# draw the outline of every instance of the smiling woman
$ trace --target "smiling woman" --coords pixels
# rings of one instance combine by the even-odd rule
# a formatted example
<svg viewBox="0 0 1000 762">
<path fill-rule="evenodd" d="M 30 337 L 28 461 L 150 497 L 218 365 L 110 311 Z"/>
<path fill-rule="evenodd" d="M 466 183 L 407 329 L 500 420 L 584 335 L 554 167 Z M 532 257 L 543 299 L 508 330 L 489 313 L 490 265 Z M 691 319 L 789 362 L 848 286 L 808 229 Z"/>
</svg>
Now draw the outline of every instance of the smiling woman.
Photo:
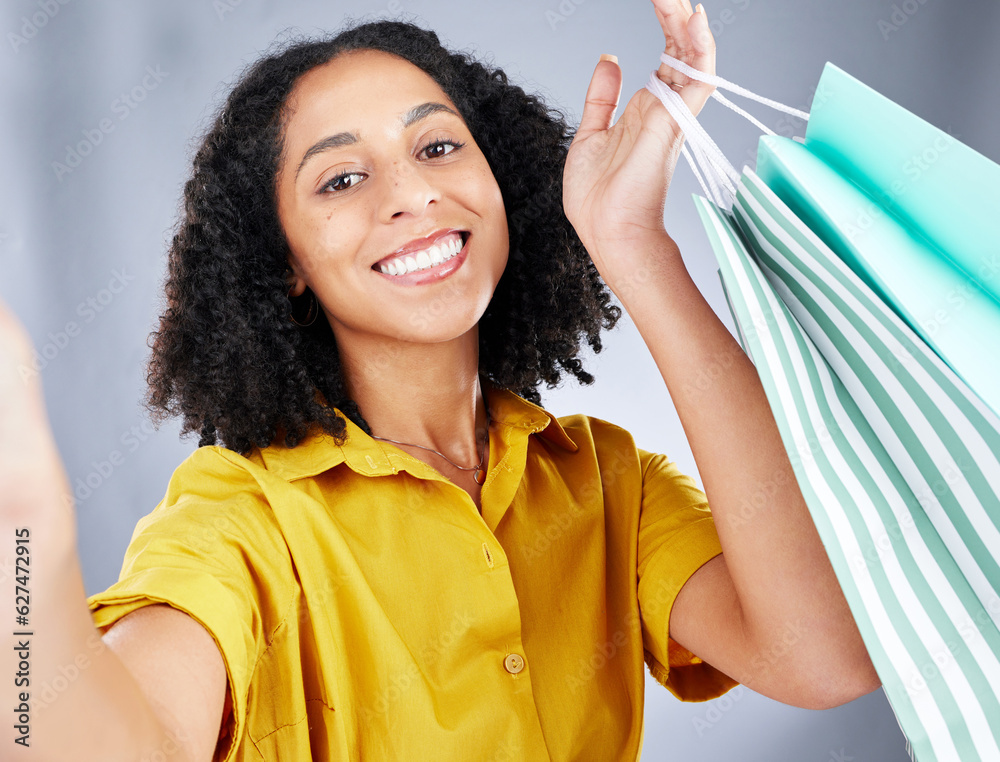
<svg viewBox="0 0 1000 762">
<path fill-rule="evenodd" d="M 168 748 L 180 761 L 280 759 L 635 760 L 643 743 L 644 663 L 657 682 L 686 702 L 715 698 L 740 682 L 781 701 L 812 708 L 838 705 L 879 684 L 800 495 L 754 370 L 692 283 L 662 223 L 663 201 L 682 135 L 652 95 L 641 89 L 613 125 L 622 79 L 614 58 L 597 63 L 579 129 L 495 69 L 442 47 L 435 33 L 404 22 L 358 24 L 329 39 L 293 43 L 254 62 L 235 85 L 198 150 L 169 254 L 166 307 L 152 345 L 147 405 L 156 416 L 179 415 L 202 445 L 176 468 L 162 501 L 136 525 L 117 583 L 83 602 L 72 524 L 61 514 L 69 489 L 47 427 L 38 384 L 22 387 L 0 374 L 0 477 L 16 486 L 0 497 L 0 521 L 11 530 L 29 516 L 52 533 L 42 539 L 45 557 L 60 560 L 39 577 L 46 627 L 40 675 L 53 675 L 92 639 L 110 647 L 39 720 L 39 759 L 136 759 Z M 613 289 L 643 335 L 687 430 L 709 498 L 665 456 L 640 449 L 626 430 L 589 415 L 557 417 L 540 407 L 539 387 L 569 376 L 591 383 L 578 357 L 583 342 L 600 352 L 600 333 L 619 319 Z M 685 0 L 654 0 L 667 51 L 714 72 L 714 48 L 706 19 Z M 13 320 L 0 309 L 0 352 L 14 364 L 31 353 Z M 663 66 L 659 72 L 697 113 L 710 91 Z M 772 504 L 747 528 L 735 529 L 741 500 L 765 487 Z M 705 384 L 702 368 L 727 367 Z"/>
<path fill-rule="evenodd" d="M 455 359 L 475 357 L 479 339 L 476 324 L 488 307 L 506 267 L 510 248 L 504 199 L 486 156 L 450 98 L 427 73 L 395 54 L 366 50 L 342 54 L 302 76 L 290 95 L 277 182 L 277 206 L 293 272 L 291 295 L 300 296 L 307 287 L 316 295 L 330 326 L 354 401 L 373 400 L 362 408 L 375 409 L 371 386 L 404 385 L 404 379 L 352 371 L 391 348 L 401 348 L 395 362 L 385 371 L 398 373 L 410 364 L 409 357 L 425 356 L 427 344 L 451 345 Z M 439 299 L 446 305 L 432 314 L 427 306 Z"/>
</svg>

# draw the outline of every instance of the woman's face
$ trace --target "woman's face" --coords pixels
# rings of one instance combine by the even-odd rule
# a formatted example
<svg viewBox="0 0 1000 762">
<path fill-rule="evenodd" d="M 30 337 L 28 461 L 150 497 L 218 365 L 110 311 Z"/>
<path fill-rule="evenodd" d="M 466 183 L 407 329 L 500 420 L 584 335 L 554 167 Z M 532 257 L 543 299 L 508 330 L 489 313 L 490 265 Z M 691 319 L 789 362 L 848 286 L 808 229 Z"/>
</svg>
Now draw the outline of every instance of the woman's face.
<svg viewBox="0 0 1000 762">
<path fill-rule="evenodd" d="M 487 306 L 506 265 L 509 243 L 504 205 L 493 172 L 451 100 L 429 75 L 402 58 L 378 51 L 348 52 L 304 74 L 289 95 L 283 151 L 277 181 L 278 215 L 290 248 L 289 263 L 294 273 L 293 297 L 311 287 L 322 305 L 338 342 L 389 338 L 415 342 L 443 342 L 473 331 Z"/>
</svg>

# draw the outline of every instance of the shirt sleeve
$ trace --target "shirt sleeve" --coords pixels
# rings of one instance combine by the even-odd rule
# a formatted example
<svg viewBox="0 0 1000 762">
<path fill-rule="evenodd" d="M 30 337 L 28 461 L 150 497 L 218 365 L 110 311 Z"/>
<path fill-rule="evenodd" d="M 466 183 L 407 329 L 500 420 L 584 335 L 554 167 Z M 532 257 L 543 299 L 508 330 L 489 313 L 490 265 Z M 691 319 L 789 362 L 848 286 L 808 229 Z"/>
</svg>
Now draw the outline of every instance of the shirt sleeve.
<svg viewBox="0 0 1000 762">
<path fill-rule="evenodd" d="M 655 679 L 682 701 L 705 701 L 722 695 L 736 685 L 736 681 L 680 646 L 669 637 L 668 626 L 673 603 L 684 584 L 702 565 L 722 552 L 715 526 L 704 492 L 667 457 L 639 449 L 643 478 L 638 545 L 638 592 L 645 661 Z"/>
<path fill-rule="evenodd" d="M 108 626 L 132 611 L 153 603 L 165 603 L 192 616 L 212 635 L 223 657 L 232 698 L 232 711 L 221 729 L 220 739 L 229 738 L 216 749 L 216 760 L 232 760 L 245 727 L 249 684 L 262 639 L 262 610 L 266 605 L 256 561 L 266 551 L 259 540 L 263 501 L 248 473 L 216 452 L 216 448 L 207 447 L 196 450 L 175 470 L 162 501 L 137 523 L 126 552 L 118 581 L 103 592 L 87 597 L 92 619 L 97 627 Z"/>
</svg>

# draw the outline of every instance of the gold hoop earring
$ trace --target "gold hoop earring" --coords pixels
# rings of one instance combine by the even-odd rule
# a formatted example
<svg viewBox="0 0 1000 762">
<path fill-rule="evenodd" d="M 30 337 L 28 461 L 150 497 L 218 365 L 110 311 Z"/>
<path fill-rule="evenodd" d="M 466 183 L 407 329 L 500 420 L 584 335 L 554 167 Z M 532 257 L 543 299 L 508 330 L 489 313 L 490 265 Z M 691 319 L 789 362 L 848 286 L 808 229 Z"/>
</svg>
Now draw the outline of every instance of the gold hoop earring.
<svg viewBox="0 0 1000 762">
<path fill-rule="evenodd" d="M 291 290 L 289 290 L 287 296 L 292 306 L 290 317 L 293 323 L 300 327 L 307 327 L 312 325 L 315 321 L 319 314 L 318 301 L 314 293 L 309 289 L 309 305 L 307 313 L 302 321 L 296 319 L 295 312 L 296 303 L 300 298 L 291 298 Z"/>
</svg>

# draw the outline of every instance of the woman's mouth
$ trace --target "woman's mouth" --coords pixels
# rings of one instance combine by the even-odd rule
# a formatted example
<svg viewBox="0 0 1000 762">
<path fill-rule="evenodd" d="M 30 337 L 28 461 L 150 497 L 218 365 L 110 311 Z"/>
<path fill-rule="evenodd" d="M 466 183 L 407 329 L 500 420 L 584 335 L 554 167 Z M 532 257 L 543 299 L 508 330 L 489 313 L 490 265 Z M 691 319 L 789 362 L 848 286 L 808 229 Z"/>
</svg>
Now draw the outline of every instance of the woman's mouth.
<svg viewBox="0 0 1000 762">
<path fill-rule="evenodd" d="M 374 264 L 372 268 L 384 276 L 402 285 L 417 285 L 446 277 L 459 268 L 466 258 L 469 233 L 465 231 L 456 231 L 438 239 L 434 245 L 421 250 L 400 255 L 392 255 Z"/>
</svg>

